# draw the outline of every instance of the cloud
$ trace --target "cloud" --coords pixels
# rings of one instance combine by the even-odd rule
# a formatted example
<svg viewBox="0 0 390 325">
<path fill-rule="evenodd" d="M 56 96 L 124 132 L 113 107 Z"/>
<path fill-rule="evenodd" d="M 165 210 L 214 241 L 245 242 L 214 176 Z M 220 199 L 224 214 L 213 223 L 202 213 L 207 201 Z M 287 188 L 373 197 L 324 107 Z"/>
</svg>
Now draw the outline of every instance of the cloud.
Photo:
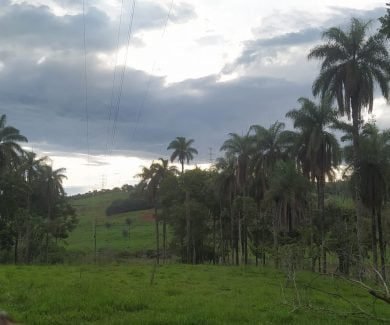
<svg viewBox="0 0 390 325">
<path fill-rule="evenodd" d="M 113 150 L 116 155 L 133 155 L 146 158 L 154 158 L 168 155 L 166 148 L 168 143 L 177 136 L 193 138 L 200 153 L 198 161 L 207 161 L 209 146 L 217 152 L 229 132 L 245 133 L 252 124 L 269 125 L 277 120 L 284 120 L 285 113 L 296 106 L 296 99 L 302 96 L 310 96 L 312 77 L 318 71 L 313 63 L 307 63 L 306 56 L 308 50 L 320 37 L 322 27 L 308 24 L 284 33 L 266 37 L 257 29 L 253 40 L 244 42 L 242 54 L 231 64 L 230 72 L 240 71 L 239 77 L 222 83 L 218 74 L 168 85 L 163 77 L 151 76 L 144 72 L 130 68 L 126 70 L 121 99 L 118 107 L 118 75 L 114 89 L 114 96 L 111 100 L 113 73 L 112 68 L 97 55 L 102 48 L 106 50 L 115 46 L 113 32 L 115 24 L 101 9 L 91 8 L 86 16 L 90 30 L 96 29 L 88 43 L 89 52 L 87 58 L 88 87 L 89 135 L 91 155 L 103 155 L 107 153 L 106 148 Z M 32 145 L 51 152 L 61 151 L 70 155 L 87 152 L 86 133 L 86 113 L 84 103 L 84 62 L 80 33 L 81 15 L 55 16 L 48 7 L 35 7 L 23 4 L 9 6 L 0 13 L 0 28 L 4 28 L 13 35 L 0 34 L 4 46 L 0 53 L 0 112 L 8 115 L 10 124 L 19 128 L 29 139 Z M 137 17 L 136 31 L 151 29 L 164 24 L 168 8 L 146 1 L 139 9 L 142 14 Z M 196 17 L 195 8 L 181 3 L 171 11 L 174 23 L 182 23 Z M 198 44 L 205 46 L 220 39 L 219 35 L 209 35 L 197 39 Z M 119 106 L 115 129 L 112 121 Z M 92 162 L 102 167 L 101 159 Z M 342 14 L 329 23 L 339 21 Z M 142 39 L 140 31 L 138 37 L 142 47 Z"/>
<path fill-rule="evenodd" d="M 101 66 L 98 59 L 89 58 L 89 126 L 90 148 L 92 154 L 105 154 L 106 145 L 123 153 L 131 153 L 150 158 L 159 155 L 167 155 L 166 146 L 175 136 L 184 136 L 194 138 L 205 162 L 207 149 L 211 146 L 218 149 L 229 131 L 245 132 L 252 123 L 268 125 L 278 119 L 283 119 L 285 111 L 293 107 L 297 98 L 307 94 L 308 85 L 295 84 L 282 79 L 268 78 L 244 78 L 222 83 L 217 82 L 217 76 L 190 80 L 166 86 L 163 78 L 150 76 L 137 70 L 128 69 L 126 74 L 113 144 L 112 124 L 108 121 L 112 80 L 112 71 Z M 10 61 L 0 73 L 0 110 L 8 115 L 10 123 L 18 128 L 36 145 L 49 151 L 86 152 L 86 121 L 82 72 L 84 58 L 71 56 L 67 60 L 49 58 L 39 65 L 32 59 Z M 145 97 L 148 83 L 150 85 L 149 94 Z M 111 117 L 115 116 L 115 105 Z M 113 103 L 117 102 L 116 95 Z M 138 112 L 140 117 L 137 123 Z M 115 89 L 117 95 L 118 85 Z"/>
<path fill-rule="evenodd" d="M 20 50 L 25 49 L 48 49 L 52 51 L 60 51 L 83 50 L 83 40 L 82 36 L 84 26 L 82 13 L 66 14 L 61 16 L 55 15 L 49 5 L 34 5 L 26 3 L 12 4 L 6 1 L 0 12 L 0 41 L 3 47 Z M 110 18 L 104 11 L 97 7 L 91 5 L 87 10 L 85 16 L 87 47 L 88 52 L 101 51 L 111 51 L 117 46 L 118 21 Z M 133 25 L 133 33 L 136 38 L 135 46 L 142 44 L 142 40 L 136 35 L 144 31 L 161 28 L 165 24 L 168 13 L 168 8 L 156 2 L 144 1 L 137 4 Z M 196 14 L 193 7 L 185 3 L 179 3 L 173 8 L 170 20 L 174 23 L 184 23 L 196 17 Z M 122 33 L 121 42 L 125 45 L 127 38 L 123 35 L 127 32 L 131 14 L 131 8 L 124 7 L 122 26 Z"/>
<path fill-rule="evenodd" d="M 289 60 L 289 66 L 296 65 L 296 57 L 291 54 L 291 49 L 299 47 L 303 49 L 308 45 L 312 45 L 320 41 L 322 33 L 325 29 L 334 26 L 347 26 L 351 17 L 357 17 L 364 20 L 373 22 L 372 29 L 374 30 L 378 27 L 377 19 L 385 13 L 384 8 L 378 8 L 371 10 L 356 10 L 348 8 L 330 7 L 331 16 L 326 18 L 320 25 L 311 18 L 307 16 L 309 14 L 296 11 L 286 13 L 276 12 L 271 17 L 265 17 L 261 26 L 253 29 L 254 36 L 259 36 L 254 39 L 243 42 L 243 48 L 241 53 L 233 62 L 226 64 L 222 71 L 224 74 L 231 74 L 238 71 L 242 74 L 253 73 L 253 65 L 260 75 L 263 69 L 267 70 L 266 66 L 270 64 L 280 63 L 280 58 L 285 62 Z M 275 31 L 285 30 L 282 25 L 287 23 L 293 31 L 275 35 Z M 308 52 L 306 53 L 299 53 L 301 57 L 306 56 Z M 306 67 L 311 69 L 311 65 L 307 63 Z M 300 68 L 305 68 L 304 64 Z M 271 36 L 263 37 L 270 34 Z M 279 26 L 276 26 L 276 21 Z M 305 17 L 303 20 L 302 15 Z"/>
</svg>

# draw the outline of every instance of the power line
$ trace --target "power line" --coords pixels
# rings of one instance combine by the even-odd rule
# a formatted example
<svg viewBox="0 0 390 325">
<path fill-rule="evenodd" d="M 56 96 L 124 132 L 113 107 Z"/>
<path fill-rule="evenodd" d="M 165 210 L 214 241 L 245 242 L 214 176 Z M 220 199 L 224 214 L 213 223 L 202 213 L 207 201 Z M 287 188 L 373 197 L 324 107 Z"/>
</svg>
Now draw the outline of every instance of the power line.
<svg viewBox="0 0 390 325">
<path fill-rule="evenodd" d="M 113 149 L 114 148 L 115 138 L 117 131 L 117 122 L 119 113 L 122 94 L 123 90 L 123 86 L 126 68 L 127 64 L 127 60 L 130 43 L 132 32 L 133 24 L 135 9 L 136 2 L 137 1 L 133 0 L 133 4 L 132 8 L 131 19 L 129 24 L 128 33 L 127 45 L 125 54 L 125 58 L 121 76 L 119 91 L 116 108 L 114 119 L 112 134 L 111 147 L 111 153 Z"/>
<path fill-rule="evenodd" d="M 146 101 L 147 97 L 148 97 L 152 80 L 153 73 L 155 69 L 157 58 L 153 61 L 152 70 L 149 76 L 149 77 L 146 90 L 140 106 L 138 108 L 136 115 L 136 122 L 131 135 L 130 141 L 132 141 L 134 138 L 139 122 L 141 115 L 141 113 L 144 108 Z M 173 6 L 174 0 L 171 0 L 170 8 L 169 9 L 161 37 L 162 41 L 163 40 L 165 35 L 168 23 L 169 22 Z"/>
<path fill-rule="evenodd" d="M 117 39 L 116 53 L 114 70 L 112 84 L 110 100 L 109 112 L 108 116 L 107 131 L 106 144 L 105 151 L 107 154 L 108 150 L 108 146 L 109 132 L 113 107 L 114 95 L 114 91 L 115 87 L 117 70 L 119 54 L 120 38 L 121 29 L 122 21 L 123 14 L 124 0 L 122 0 L 121 3 L 120 17 L 118 30 Z"/>
<path fill-rule="evenodd" d="M 83 0 L 83 4 L 82 9 L 83 13 L 83 35 L 84 57 L 84 74 L 85 96 L 85 105 L 86 125 L 86 129 L 87 151 L 87 163 L 89 167 L 90 155 L 89 132 L 89 122 L 88 101 L 88 85 L 87 64 L 87 60 L 86 39 L 86 32 L 85 11 L 85 0 Z"/>
</svg>

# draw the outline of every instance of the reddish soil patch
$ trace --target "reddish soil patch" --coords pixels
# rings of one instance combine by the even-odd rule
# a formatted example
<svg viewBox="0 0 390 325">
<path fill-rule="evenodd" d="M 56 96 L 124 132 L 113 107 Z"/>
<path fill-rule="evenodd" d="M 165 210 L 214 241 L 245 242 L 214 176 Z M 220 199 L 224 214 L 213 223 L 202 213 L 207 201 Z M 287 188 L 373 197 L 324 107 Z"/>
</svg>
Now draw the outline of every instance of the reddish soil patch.
<svg viewBox="0 0 390 325">
<path fill-rule="evenodd" d="M 155 220 L 154 215 L 152 214 L 143 214 L 142 217 L 143 220 L 149 222 L 154 222 Z"/>
</svg>

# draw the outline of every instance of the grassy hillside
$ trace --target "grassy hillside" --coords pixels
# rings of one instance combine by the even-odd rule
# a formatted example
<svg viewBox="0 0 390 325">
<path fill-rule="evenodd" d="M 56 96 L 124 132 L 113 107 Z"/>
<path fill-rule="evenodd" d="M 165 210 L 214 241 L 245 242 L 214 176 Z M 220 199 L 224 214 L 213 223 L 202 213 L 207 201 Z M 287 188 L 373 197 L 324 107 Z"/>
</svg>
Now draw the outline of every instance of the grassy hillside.
<svg viewBox="0 0 390 325">
<path fill-rule="evenodd" d="M 24 267 L 4 266 L 0 268 L 0 307 L 6 310 L 20 322 L 26 324 L 241 324 L 365 324 L 376 323 L 365 319 L 364 312 L 376 313 L 378 318 L 390 318 L 390 308 L 381 301 L 374 302 L 367 292 L 340 280 L 306 273 L 299 274 L 297 282 L 298 294 L 292 287 L 286 288 L 284 275 L 273 270 L 251 267 L 243 268 L 201 265 L 197 266 L 175 265 L 165 265 L 156 270 L 154 285 L 150 284 L 152 265 L 123 264 L 116 266 L 84 266 L 80 267 L 62 266 L 36 266 Z M 316 289 L 305 288 L 306 283 Z M 324 292 L 334 292 L 334 297 Z"/>
<path fill-rule="evenodd" d="M 72 199 L 72 205 L 76 208 L 79 219 L 79 223 L 77 227 L 66 241 L 68 245 L 66 247 L 69 252 L 80 252 L 88 254 L 92 254 L 94 250 L 94 224 L 96 220 L 97 248 L 98 252 L 125 252 L 133 254 L 140 251 L 144 251 L 154 248 L 154 224 L 151 216 L 153 211 L 145 211 L 119 214 L 108 217 L 105 216 L 105 211 L 112 201 L 119 199 L 123 199 L 127 197 L 126 193 L 116 192 L 118 193 L 102 193 L 93 197 L 78 199 Z M 131 224 L 129 228 L 126 223 L 127 218 L 131 218 Z M 123 231 L 129 231 L 129 236 L 124 238 Z"/>
</svg>

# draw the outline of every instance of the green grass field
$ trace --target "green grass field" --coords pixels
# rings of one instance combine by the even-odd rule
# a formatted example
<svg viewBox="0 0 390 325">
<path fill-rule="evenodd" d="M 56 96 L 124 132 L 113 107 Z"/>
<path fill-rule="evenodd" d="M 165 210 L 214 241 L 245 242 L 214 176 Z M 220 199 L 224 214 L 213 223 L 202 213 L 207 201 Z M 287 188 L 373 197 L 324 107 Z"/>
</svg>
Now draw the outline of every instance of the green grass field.
<svg viewBox="0 0 390 325">
<path fill-rule="evenodd" d="M 360 318 L 362 312 L 353 306 L 348 300 L 369 312 L 375 312 L 378 317 L 390 319 L 390 308 L 380 301 L 376 302 L 365 291 L 338 280 L 320 277 L 314 274 L 302 273 L 298 276 L 297 284 L 301 306 L 299 308 L 296 290 L 292 288 L 285 288 L 285 278 L 283 274 L 274 270 L 251 267 L 244 268 L 202 265 L 197 266 L 175 265 L 165 265 L 157 268 L 154 283 L 150 283 L 153 264 L 122 264 L 107 266 L 19 266 L 1 266 L 0 271 L 0 308 L 6 310 L 19 322 L 27 324 L 229 324 L 364 324 L 376 322 Z M 328 291 L 339 294 L 347 300 L 321 292 Z M 304 285 L 311 282 L 312 286 L 319 290 L 304 289 Z"/>
<path fill-rule="evenodd" d="M 154 222 L 144 216 L 152 215 L 153 211 L 148 211 L 125 213 L 107 217 L 105 215 L 105 211 L 112 201 L 116 199 L 124 199 L 128 194 L 119 192 L 117 193 L 108 193 L 100 194 L 94 197 L 85 198 L 71 201 L 72 205 L 76 208 L 79 220 L 79 224 L 66 241 L 66 248 L 70 253 L 75 252 L 80 252 L 88 254 L 92 254 L 94 250 L 94 224 L 96 220 L 97 246 L 98 252 L 112 252 L 116 253 L 121 252 L 132 254 L 154 248 Z M 129 229 L 125 222 L 128 217 L 132 220 L 130 227 L 129 237 L 123 237 L 123 230 Z"/>
<path fill-rule="evenodd" d="M 282 272 L 267 268 L 202 265 L 167 264 L 156 268 L 153 259 L 132 259 L 118 264 L 108 263 L 99 259 L 97 264 L 64 265 L 48 266 L 0 266 L 0 310 L 5 310 L 20 324 L 304 324 L 368 324 L 385 323 L 390 317 L 390 307 L 380 301 L 376 301 L 364 290 L 342 280 L 302 272 L 297 275 L 296 288 L 292 282 L 286 288 L 286 277 Z M 93 222 L 97 220 L 98 251 L 132 252 L 154 249 L 154 222 L 146 217 L 151 211 L 127 213 L 106 218 L 104 211 L 111 201 L 126 195 L 121 193 L 107 193 L 94 197 L 72 201 L 78 212 L 80 222 L 68 240 L 67 250 L 93 255 Z M 129 216 L 132 220 L 130 238 L 123 238 L 122 231 Z M 113 225 L 108 228 L 104 225 L 108 222 Z M 373 320 L 372 315 L 384 321 Z"/>
</svg>

